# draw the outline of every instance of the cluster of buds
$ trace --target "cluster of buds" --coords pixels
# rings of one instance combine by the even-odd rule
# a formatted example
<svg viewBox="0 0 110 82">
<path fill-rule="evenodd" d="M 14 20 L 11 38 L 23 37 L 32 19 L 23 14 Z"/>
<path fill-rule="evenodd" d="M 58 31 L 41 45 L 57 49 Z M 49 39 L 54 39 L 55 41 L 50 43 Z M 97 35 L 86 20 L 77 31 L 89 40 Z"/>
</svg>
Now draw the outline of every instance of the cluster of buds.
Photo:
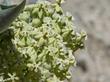
<svg viewBox="0 0 110 82">
<path fill-rule="evenodd" d="M 1 39 L 0 40 L 0 49 L 0 65 L 2 65 L 2 68 L 0 68 L 0 73 L 15 73 L 18 78 L 16 81 L 21 82 L 62 82 L 66 79 L 70 79 L 71 74 L 70 76 L 69 69 L 70 67 L 75 65 L 75 63 L 74 52 L 79 49 L 84 47 L 84 41 L 86 36 L 87 35 L 83 32 L 78 33 L 75 29 L 76 28 L 73 24 L 73 19 L 72 15 L 68 13 L 64 14 L 64 12 L 61 7 L 62 0 L 57 0 L 56 3 L 51 3 L 47 1 L 39 1 L 39 2 L 35 4 L 27 5 L 23 11 L 18 17 L 12 24 L 10 27 L 10 30 L 6 33 L 0 35 Z M 4 74 L 4 78 L 8 77 L 6 76 L 8 75 Z M 7 37 L 2 39 L 2 36 L 6 36 Z M 1 56 L 4 56 L 2 60 Z M 6 39 L 9 38 L 8 40 Z"/>
</svg>

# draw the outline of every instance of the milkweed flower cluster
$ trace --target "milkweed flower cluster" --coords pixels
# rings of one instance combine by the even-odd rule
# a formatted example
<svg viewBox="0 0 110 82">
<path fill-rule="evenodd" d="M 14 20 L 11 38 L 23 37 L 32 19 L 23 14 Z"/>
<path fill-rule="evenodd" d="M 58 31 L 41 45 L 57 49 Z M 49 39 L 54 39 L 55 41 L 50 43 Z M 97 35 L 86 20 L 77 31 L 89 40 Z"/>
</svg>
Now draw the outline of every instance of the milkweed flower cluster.
<svg viewBox="0 0 110 82">
<path fill-rule="evenodd" d="M 75 60 L 74 55 L 73 55 L 75 51 L 84 47 L 84 41 L 86 36 L 87 35 L 83 32 L 78 33 L 75 29 L 76 28 L 73 23 L 73 19 L 72 15 L 68 13 L 64 14 L 63 9 L 62 11 L 61 4 L 62 0 L 57 0 L 56 3 L 51 3 L 47 1 L 39 1 L 39 2 L 35 4 L 27 5 L 23 11 L 12 24 L 10 27 L 9 31 L 6 32 L 0 35 L 0 82 L 63 82 L 63 80 L 71 78 L 70 77 L 69 68 L 74 65 L 75 65 Z"/>
</svg>

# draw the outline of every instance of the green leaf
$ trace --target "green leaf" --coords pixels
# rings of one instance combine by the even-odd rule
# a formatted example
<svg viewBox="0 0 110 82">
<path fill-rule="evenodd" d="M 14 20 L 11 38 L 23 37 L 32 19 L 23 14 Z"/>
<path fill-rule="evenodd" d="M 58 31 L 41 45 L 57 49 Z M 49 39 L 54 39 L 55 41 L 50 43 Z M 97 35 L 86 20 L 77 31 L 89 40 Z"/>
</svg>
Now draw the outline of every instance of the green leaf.
<svg viewBox="0 0 110 82">
<path fill-rule="evenodd" d="M 1 9 L 0 14 L 0 33 L 1 33 L 7 30 L 9 26 L 13 21 L 19 14 L 21 11 L 21 9 L 22 11 L 25 5 L 26 1 L 27 0 L 23 0 L 19 5 L 9 5 L 11 6 L 4 5 L 0 5 Z"/>
</svg>

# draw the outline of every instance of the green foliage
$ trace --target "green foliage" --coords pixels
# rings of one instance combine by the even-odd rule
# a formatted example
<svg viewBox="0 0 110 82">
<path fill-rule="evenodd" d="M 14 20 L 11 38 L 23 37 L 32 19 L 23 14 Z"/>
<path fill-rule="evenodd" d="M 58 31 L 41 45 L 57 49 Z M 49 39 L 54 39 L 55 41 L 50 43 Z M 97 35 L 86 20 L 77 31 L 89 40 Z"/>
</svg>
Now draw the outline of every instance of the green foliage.
<svg viewBox="0 0 110 82">
<path fill-rule="evenodd" d="M 0 82 L 63 82 L 64 79 L 69 79 L 71 75 L 70 76 L 69 69 L 70 67 L 75 65 L 75 59 L 73 55 L 75 51 L 79 49 L 84 47 L 85 33 L 83 32 L 79 33 L 75 31 L 75 27 L 76 28 L 73 24 L 73 17 L 69 14 L 64 14 L 64 13 L 58 1 L 62 1 L 61 0 L 57 0 L 57 3 L 52 4 L 52 3 L 45 1 L 41 1 L 36 4 L 34 4 L 26 6 L 24 10 L 12 24 L 9 30 L 4 33 L 0 34 Z"/>
<path fill-rule="evenodd" d="M 11 23 L 13 22 L 23 9 L 25 5 L 26 1 L 27 0 L 23 0 L 20 4 L 14 5 L 12 5 L 10 0 L 4 0 L 4 4 L 0 4 L 0 33 L 1 33 L 7 30 Z"/>
</svg>

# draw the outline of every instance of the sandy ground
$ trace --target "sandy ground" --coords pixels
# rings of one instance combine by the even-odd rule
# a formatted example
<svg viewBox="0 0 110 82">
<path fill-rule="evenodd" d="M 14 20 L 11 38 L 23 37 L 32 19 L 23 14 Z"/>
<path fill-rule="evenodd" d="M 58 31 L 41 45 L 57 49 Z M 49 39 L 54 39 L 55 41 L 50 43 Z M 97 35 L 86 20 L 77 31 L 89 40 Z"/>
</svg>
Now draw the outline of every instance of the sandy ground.
<svg viewBox="0 0 110 82">
<path fill-rule="evenodd" d="M 87 46 L 84 51 L 83 51 L 76 55 L 76 58 L 78 62 L 78 66 L 77 67 L 72 69 L 73 78 L 72 78 L 71 82 L 110 82 L 110 0 L 67 0 L 67 1 L 63 6 L 63 8 L 67 11 L 71 12 L 74 15 L 75 19 L 76 26 L 77 26 L 81 29 L 85 29 L 88 35 L 88 39 L 86 43 Z"/>
</svg>

